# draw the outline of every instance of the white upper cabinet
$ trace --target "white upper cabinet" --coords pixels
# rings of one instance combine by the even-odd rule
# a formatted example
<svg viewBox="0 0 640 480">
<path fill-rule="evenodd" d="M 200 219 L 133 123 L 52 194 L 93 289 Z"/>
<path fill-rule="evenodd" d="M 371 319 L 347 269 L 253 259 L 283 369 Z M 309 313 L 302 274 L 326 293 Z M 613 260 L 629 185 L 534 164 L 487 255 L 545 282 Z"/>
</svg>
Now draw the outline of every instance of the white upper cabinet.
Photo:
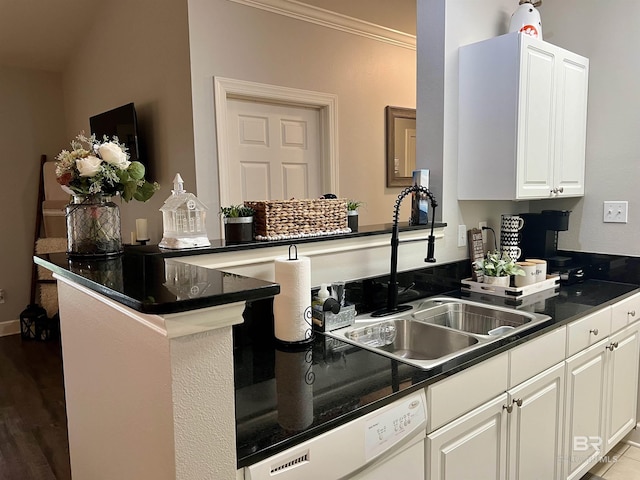
<svg viewBox="0 0 640 480">
<path fill-rule="evenodd" d="M 458 198 L 462 200 L 522 200 L 577 196 L 584 195 L 584 175 L 589 61 L 585 58 L 548 43 L 520 33 L 512 33 L 462 47 L 459 51 L 459 81 Z"/>
</svg>

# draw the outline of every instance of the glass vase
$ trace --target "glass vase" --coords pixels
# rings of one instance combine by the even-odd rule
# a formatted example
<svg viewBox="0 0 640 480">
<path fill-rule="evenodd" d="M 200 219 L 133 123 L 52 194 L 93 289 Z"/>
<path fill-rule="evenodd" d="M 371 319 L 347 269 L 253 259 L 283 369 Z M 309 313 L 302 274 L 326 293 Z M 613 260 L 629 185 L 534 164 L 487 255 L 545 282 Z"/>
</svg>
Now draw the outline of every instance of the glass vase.
<svg viewBox="0 0 640 480">
<path fill-rule="evenodd" d="M 84 256 L 101 257 L 122 254 L 121 223 L 119 209 L 117 205 L 111 201 L 111 197 L 103 195 L 88 195 L 86 196 L 73 196 L 73 202 L 66 207 L 67 240 L 67 253 L 71 256 Z"/>
</svg>

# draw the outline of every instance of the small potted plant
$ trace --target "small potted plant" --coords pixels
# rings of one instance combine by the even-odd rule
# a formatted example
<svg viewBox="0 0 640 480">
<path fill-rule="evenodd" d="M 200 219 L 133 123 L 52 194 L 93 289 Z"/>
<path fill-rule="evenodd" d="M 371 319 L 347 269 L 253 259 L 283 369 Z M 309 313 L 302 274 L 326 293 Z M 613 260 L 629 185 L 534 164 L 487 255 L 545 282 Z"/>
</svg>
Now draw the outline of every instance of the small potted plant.
<svg viewBox="0 0 640 480">
<path fill-rule="evenodd" d="M 483 274 L 483 283 L 492 284 L 490 285 L 509 287 L 511 276 L 516 275 L 525 275 L 524 270 L 518 265 L 514 259 L 504 252 L 487 252 L 484 258 L 474 262 L 474 267 L 477 272 Z"/>
<path fill-rule="evenodd" d="M 363 205 L 363 202 L 354 200 L 347 200 L 347 214 L 348 226 L 352 232 L 358 232 L 358 208 Z"/>
<path fill-rule="evenodd" d="M 221 207 L 220 214 L 224 219 L 225 227 L 225 240 L 227 244 L 247 243 L 253 241 L 253 217 L 255 210 L 244 205 L 233 205 L 226 207 Z"/>
</svg>

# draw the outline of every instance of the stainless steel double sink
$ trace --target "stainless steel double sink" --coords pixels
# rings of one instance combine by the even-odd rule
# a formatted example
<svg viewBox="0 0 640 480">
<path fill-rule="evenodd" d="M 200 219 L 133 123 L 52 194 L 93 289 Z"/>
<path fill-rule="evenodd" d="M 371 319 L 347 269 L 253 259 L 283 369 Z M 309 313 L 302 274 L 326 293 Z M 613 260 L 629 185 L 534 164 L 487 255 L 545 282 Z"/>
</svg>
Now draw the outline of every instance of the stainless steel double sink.
<svg viewBox="0 0 640 480">
<path fill-rule="evenodd" d="M 383 319 L 367 316 L 357 317 L 355 325 L 327 333 L 332 337 L 379 353 L 424 369 L 429 369 L 493 343 L 504 337 L 519 334 L 537 325 L 551 321 L 551 316 L 484 304 L 463 299 L 442 296 L 415 301 L 413 310 Z"/>
</svg>

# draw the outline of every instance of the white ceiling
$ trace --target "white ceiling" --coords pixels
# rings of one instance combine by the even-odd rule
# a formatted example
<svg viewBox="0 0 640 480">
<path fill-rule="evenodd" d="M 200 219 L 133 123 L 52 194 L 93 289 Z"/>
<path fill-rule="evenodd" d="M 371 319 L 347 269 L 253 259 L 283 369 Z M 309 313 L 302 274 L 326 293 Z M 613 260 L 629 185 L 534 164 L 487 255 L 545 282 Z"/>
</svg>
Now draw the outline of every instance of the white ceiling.
<svg viewBox="0 0 640 480">
<path fill-rule="evenodd" d="M 62 71 L 75 47 L 90 30 L 90 26 L 100 17 L 99 13 L 102 8 L 108 8 L 108 1 L 102 0 L 0 0 L 0 66 L 7 66 L 38 69 L 52 71 Z M 415 34 L 415 20 L 416 0 L 330 0 L 303 0 L 302 2 L 407 33 Z"/>
</svg>

